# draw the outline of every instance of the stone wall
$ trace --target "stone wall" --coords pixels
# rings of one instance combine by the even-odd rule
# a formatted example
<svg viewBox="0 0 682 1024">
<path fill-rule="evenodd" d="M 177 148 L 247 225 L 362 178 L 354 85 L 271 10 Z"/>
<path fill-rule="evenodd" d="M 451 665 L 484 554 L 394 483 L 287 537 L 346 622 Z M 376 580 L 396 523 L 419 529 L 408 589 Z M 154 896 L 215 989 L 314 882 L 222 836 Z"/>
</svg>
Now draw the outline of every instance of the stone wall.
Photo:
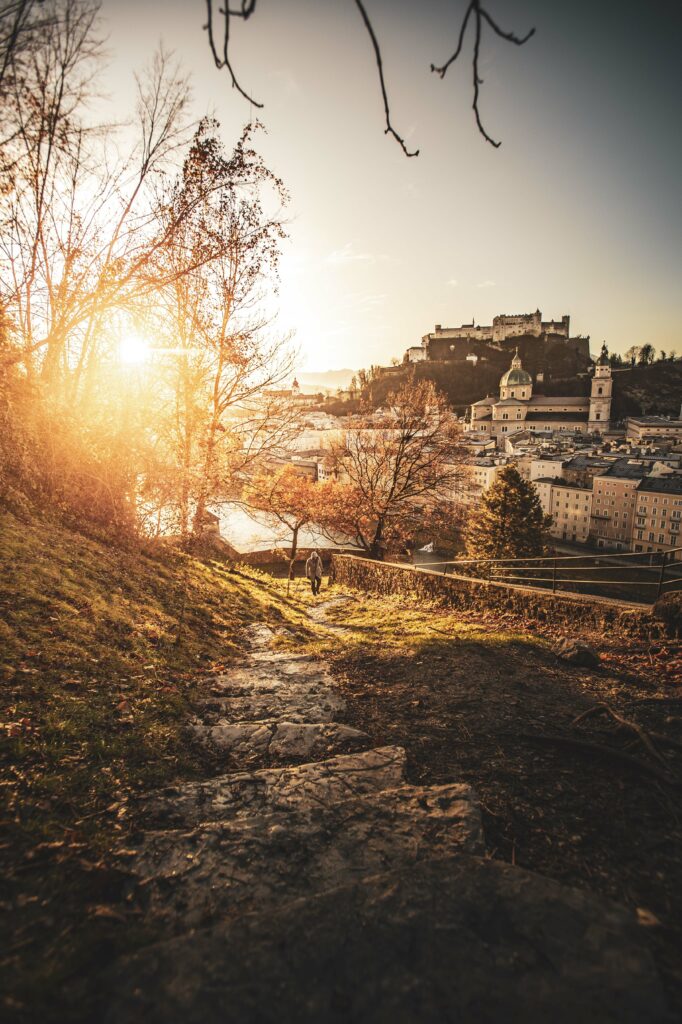
<svg viewBox="0 0 682 1024">
<path fill-rule="evenodd" d="M 600 629 L 632 638 L 655 638 L 666 636 L 666 626 L 649 609 L 611 600 L 511 586 L 416 569 L 410 565 L 375 562 L 355 556 L 333 555 L 330 572 L 332 580 L 346 586 L 383 595 L 396 594 L 418 601 L 428 601 L 440 606 L 466 610 L 484 609 L 518 614 L 524 621 L 547 625 L 571 624 L 579 634 L 581 627 Z"/>
</svg>

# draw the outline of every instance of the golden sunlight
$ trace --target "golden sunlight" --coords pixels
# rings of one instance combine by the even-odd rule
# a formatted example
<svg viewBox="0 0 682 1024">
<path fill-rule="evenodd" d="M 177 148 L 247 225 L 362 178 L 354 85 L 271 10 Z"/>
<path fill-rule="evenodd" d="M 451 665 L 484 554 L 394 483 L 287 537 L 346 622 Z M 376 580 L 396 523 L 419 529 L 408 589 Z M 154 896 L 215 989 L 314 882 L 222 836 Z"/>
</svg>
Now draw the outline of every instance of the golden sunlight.
<svg viewBox="0 0 682 1024">
<path fill-rule="evenodd" d="M 147 340 L 142 336 L 135 334 L 130 334 L 120 340 L 119 345 L 119 358 L 121 362 L 129 364 L 139 364 L 147 361 L 150 355 L 150 346 Z"/>
</svg>

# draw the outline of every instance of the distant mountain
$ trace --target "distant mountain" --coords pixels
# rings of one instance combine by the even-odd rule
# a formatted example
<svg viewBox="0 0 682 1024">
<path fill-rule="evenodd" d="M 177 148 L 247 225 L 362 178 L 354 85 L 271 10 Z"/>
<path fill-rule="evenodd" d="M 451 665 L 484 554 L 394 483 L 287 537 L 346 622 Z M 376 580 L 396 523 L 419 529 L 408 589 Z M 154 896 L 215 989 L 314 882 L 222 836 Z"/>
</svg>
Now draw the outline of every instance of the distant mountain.
<svg viewBox="0 0 682 1024">
<path fill-rule="evenodd" d="M 298 380 L 302 388 L 306 390 L 313 388 L 328 389 L 334 391 L 338 388 L 347 388 L 356 371 L 349 369 L 334 370 L 304 373 L 297 374 Z"/>
</svg>

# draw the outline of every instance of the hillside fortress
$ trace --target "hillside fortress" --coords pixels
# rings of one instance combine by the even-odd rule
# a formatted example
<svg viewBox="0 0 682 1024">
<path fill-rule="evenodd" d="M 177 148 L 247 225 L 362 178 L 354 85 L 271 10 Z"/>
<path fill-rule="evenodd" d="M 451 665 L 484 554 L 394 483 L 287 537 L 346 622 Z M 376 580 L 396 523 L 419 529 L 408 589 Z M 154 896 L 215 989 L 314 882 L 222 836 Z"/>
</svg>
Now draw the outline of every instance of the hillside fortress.
<svg viewBox="0 0 682 1024">
<path fill-rule="evenodd" d="M 607 350 L 605 344 L 595 365 L 590 397 L 572 396 L 561 397 L 533 395 L 533 381 L 531 375 L 524 370 L 517 349 L 509 369 L 500 380 L 499 398 L 488 397 L 472 404 L 464 430 L 480 432 L 498 440 L 506 435 L 522 429 L 533 431 L 567 431 L 601 433 L 609 429 L 612 392 L 612 374 Z"/>
<path fill-rule="evenodd" d="M 541 310 L 537 309 L 534 313 L 502 314 L 495 316 L 491 325 L 477 325 L 473 322 L 456 327 L 445 327 L 436 323 L 434 330 L 424 335 L 419 345 L 408 348 L 405 358 L 407 362 L 448 360 L 457 357 L 463 344 L 478 342 L 497 347 L 503 346 L 510 338 L 541 338 L 549 342 L 565 343 L 579 351 L 585 359 L 589 359 L 589 338 L 570 338 L 570 315 L 563 315 L 560 320 L 543 321 Z"/>
<path fill-rule="evenodd" d="M 468 324 L 464 324 L 459 327 L 444 328 L 439 324 L 435 326 L 435 331 L 423 337 L 422 343 L 435 337 L 446 338 L 465 338 L 491 342 L 498 344 L 509 338 L 527 335 L 538 337 L 543 333 L 552 334 L 568 338 L 570 333 L 570 315 L 563 315 L 560 321 L 543 321 L 541 312 L 538 308 L 534 313 L 514 314 L 502 314 L 495 316 L 491 326 Z"/>
</svg>

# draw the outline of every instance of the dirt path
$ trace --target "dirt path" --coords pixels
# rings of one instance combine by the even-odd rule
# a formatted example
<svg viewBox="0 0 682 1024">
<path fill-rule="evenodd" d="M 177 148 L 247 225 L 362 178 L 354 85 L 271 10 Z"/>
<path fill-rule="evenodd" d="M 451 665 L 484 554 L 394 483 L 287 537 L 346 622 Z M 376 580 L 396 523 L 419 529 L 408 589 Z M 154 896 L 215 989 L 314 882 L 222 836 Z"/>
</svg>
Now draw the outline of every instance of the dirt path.
<svg viewBox="0 0 682 1024">
<path fill-rule="evenodd" d="M 383 632 L 379 641 L 338 653 L 332 659 L 348 705 L 343 720 L 367 731 L 375 743 L 389 742 L 398 735 L 406 751 L 408 780 L 427 786 L 454 777 L 475 786 L 481 808 L 487 855 L 628 905 L 648 925 L 647 934 L 672 1001 L 682 1013 L 682 823 L 675 777 L 682 777 L 682 702 L 664 693 L 664 679 L 625 679 L 562 664 L 549 650 L 508 640 L 501 644 L 455 640 L 439 634 L 436 616 L 431 637 L 415 650 L 404 650 L 396 633 L 393 644 Z M 576 718 L 603 702 L 650 734 L 669 737 L 669 744 L 656 744 L 657 758 L 601 712 L 575 724 Z"/>
<path fill-rule="evenodd" d="M 479 803 L 473 787 L 456 771 L 427 782 L 406 783 L 401 727 L 411 736 L 414 723 L 405 720 L 378 744 L 373 735 L 386 730 L 383 711 L 354 722 L 356 693 L 336 683 L 327 664 L 304 653 L 276 646 L 277 635 L 265 625 L 250 632 L 250 653 L 238 667 L 214 676 L 190 726 L 197 738 L 224 757 L 225 774 L 153 793 L 145 803 L 145 830 L 119 855 L 131 877 L 128 898 L 169 937 L 119 961 L 101 980 L 100 1016 L 108 1024 L 144 1020 L 152 1024 L 283 1022 L 476 1021 L 665 1022 L 671 1020 L 650 954 L 632 915 L 616 906 L 515 867 L 486 858 Z M 324 621 L 329 608 L 341 611 L 337 601 L 317 604 L 310 618 L 337 633 L 345 627 Z"/>
</svg>

